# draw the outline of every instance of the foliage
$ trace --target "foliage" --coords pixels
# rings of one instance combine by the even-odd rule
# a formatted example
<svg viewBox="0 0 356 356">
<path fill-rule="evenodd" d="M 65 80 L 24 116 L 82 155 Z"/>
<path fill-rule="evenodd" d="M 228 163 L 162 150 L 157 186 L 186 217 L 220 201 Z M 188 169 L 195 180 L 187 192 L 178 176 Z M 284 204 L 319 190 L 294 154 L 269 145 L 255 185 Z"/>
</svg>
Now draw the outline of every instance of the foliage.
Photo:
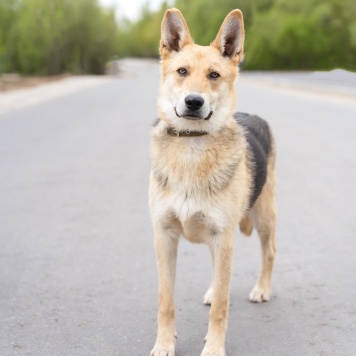
<svg viewBox="0 0 356 356">
<path fill-rule="evenodd" d="M 26 74 L 31 73 L 55 74 L 67 71 L 78 73 L 103 73 L 105 69 L 105 63 L 115 53 L 117 40 L 117 27 L 114 10 L 102 10 L 95 0 L 20 0 L 16 1 L 6 0 L 1 0 L 0 11 L 7 20 L 6 24 L 0 20 L 0 47 L 4 69 L 8 71 L 19 71 Z"/>
<path fill-rule="evenodd" d="M 353 34 L 355 30 L 354 20 L 351 18 L 349 10 L 353 7 L 356 12 L 354 0 L 331 0 L 327 1 L 321 0 L 302 0 L 295 2 L 284 0 L 276 0 L 273 7 L 266 12 L 255 13 L 253 23 L 247 36 L 246 67 L 253 69 L 315 69 L 324 70 L 339 67 L 356 70 L 356 48 Z"/>
<path fill-rule="evenodd" d="M 161 21 L 168 4 L 164 2 L 159 10 L 153 11 L 145 4 L 137 21 L 130 21 L 123 18 L 116 20 L 114 10 L 101 8 L 97 0 L 0 0 L 0 72 L 13 71 L 29 74 L 35 73 L 54 74 L 68 71 L 74 73 L 104 73 L 105 63 L 114 56 L 158 57 L 158 52 Z M 240 8 L 244 15 L 246 37 L 245 46 L 245 69 L 301 69 L 322 70 L 340 67 L 351 70 L 356 70 L 356 23 L 354 19 L 356 8 L 356 0 L 223 0 L 170 0 L 169 5 L 173 4 L 183 12 L 193 37 L 198 44 L 207 45 L 214 39 L 225 16 L 234 8 Z"/>
<path fill-rule="evenodd" d="M 159 42 L 161 22 L 165 11 L 168 7 L 167 3 L 163 2 L 159 11 L 155 12 L 150 12 L 148 5 L 144 6 L 141 11 L 141 15 L 138 21 L 133 23 L 123 19 L 119 25 L 120 30 L 119 33 L 119 50 L 120 56 L 151 57 L 158 57 Z"/>
<path fill-rule="evenodd" d="M 198 44 L 207 45 L 214 39 L 223 20 L 228 12 L 236 8 L 240 8 L 244 15 L 246 37 L 245 46 L 245 69 L 284 69 L 323 70 L 341 67 L 351 70 L 356 70 L 356 23 L 353 18 L 356 11 L 356 0 L 302 0 L 298 1 L 288 0 L 193 0 L 175 0 L 175 6 L 181 10 L 187 22 L 193 37 Z M 146 8 L 139 20 L 126 27 L 125 35 L 126 41 L 131 42 L 123 53 L 127 55 L 158 57 L 159 30 L 163 12 L 167 5 L 163 5 L 159 12 L 150 12 Z"/>
</svg>

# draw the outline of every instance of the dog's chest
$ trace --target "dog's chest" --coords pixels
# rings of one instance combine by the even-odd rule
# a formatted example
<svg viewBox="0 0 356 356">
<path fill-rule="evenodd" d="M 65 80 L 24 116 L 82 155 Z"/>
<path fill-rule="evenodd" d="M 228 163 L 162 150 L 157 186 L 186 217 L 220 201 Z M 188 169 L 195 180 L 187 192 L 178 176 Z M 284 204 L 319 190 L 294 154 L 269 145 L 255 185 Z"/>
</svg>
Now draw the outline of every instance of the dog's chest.
<svg viewBox="0 0 356 356">
<path fill-rule="evenodd" d="M 183 230 L 183 234 L 188 241 L 195 243 L 200 243 L 205 242 L 219 231 L 222 230 L 226 223 L 226 217 L 225 210 L 222 205 L 223 201 L 217 201 L 213 198 L 207 195 L 202 191 L 197 189 L 193 192 L 189 192 L 189 186 L 181 185 L 179 189 L 173 191 L 166 203 L 167 210 L 171 212 L 181 222 Z"/>
<path fill-rule="evenodd" d="M 172 190 L 167 198 L 167 204 L 169 207 L 179 219 L 181 221 L 185 221 L 195 215 L 200 214 L 204 216 L 210 216 L 212 219 L 217 216 L 220 209 L 220 207 L 215 205 L 215 208 L 214 205 L 215 199 L 209 195 L 208 195 L 204 186 L 206 186 L 207 182 L 202 182 L 200 187 L 195 184 L 187 184 L 181 181 L 179 188 Z"/>
<path fill-rule="evenodd" d="M 161 195 L 159 206 L 163 210 L 172 212 L 182 223 L 189 221 L 189 225 L 195 224 L 197 215 L 200 224 L 204 221 L 213 221 L 214 224 L 223 225 L 225 220 L 224 215 L 226 200 L 222 199 L 222 196 L 229 185 L 234 174 L 238 163 L 238 158 L 234 155 L 223 157 L 216 148 L 208 150 L 195 149 L 166 152 L 167 159 L 155 161 L 152 167 L 153 175 L 158 185 Z"/>
</svg>

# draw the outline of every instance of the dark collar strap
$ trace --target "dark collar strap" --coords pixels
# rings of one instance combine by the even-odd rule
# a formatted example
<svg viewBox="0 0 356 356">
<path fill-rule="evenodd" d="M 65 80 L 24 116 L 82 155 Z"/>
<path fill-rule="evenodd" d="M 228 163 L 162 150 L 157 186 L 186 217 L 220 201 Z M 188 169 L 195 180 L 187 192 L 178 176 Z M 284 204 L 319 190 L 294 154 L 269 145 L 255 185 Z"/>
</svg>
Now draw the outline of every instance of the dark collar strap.
<svg viewBox="0 0 356 356">
<path fill-rule="evenodd" d="M 175 129 L 171 127 L 170 126 L 167 130 L 167 132 L 170 136 L 179 137 L 194 137 L 206 135 L 208 134 L 208 132 L 202 131 L 192 131 L 186 130 L 182 131 L 178 131 Z"/>
</svg>

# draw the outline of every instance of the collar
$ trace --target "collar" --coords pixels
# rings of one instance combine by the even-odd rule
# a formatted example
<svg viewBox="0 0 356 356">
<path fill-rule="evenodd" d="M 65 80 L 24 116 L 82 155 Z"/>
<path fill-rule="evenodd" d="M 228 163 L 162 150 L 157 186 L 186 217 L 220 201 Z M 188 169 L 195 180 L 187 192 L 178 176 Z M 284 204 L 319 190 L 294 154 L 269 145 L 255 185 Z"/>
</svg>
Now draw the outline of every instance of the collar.
<svg viewBox="0 0 356 356">
<path fill-rule="evenodd" d="M 174 137 L 194 137 L 206 135 L 209 133 L 205 131 L 189 131 L 191 130 L 178 131 L 175 129 L 171 127 L 167 128 L 167 134 Z"/>
</svg>

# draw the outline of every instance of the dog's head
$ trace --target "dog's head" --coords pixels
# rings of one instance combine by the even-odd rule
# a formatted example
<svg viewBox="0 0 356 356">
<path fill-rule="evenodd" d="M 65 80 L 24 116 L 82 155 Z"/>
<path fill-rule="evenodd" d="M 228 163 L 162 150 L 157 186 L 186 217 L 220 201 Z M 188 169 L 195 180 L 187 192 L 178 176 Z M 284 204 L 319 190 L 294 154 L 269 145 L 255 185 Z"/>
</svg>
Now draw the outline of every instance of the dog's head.
<svg viewBox="0 0 356 356">
<path fill-rule="evenodd" d="M 165 14 L 162 22 L 160 47 L 161 61 L 161 84 L 158 104 L 160 117 L 169 124 L 180 130 L 201 130 L 211 132 L 217 131 L 223 124 L 227 117 L 231 116 L 235 108 L 236 103 L 234 85 L 238 70 L 237 66 L 243 57 L 244 29 L 242 14 L 240 10 L 232 10 L 225 19 L 215 39 L 210 46 L 201 46 L 194 44 L 187 25 L 180 11 L 176 9 L 168 9 Z"/>
</svg>

